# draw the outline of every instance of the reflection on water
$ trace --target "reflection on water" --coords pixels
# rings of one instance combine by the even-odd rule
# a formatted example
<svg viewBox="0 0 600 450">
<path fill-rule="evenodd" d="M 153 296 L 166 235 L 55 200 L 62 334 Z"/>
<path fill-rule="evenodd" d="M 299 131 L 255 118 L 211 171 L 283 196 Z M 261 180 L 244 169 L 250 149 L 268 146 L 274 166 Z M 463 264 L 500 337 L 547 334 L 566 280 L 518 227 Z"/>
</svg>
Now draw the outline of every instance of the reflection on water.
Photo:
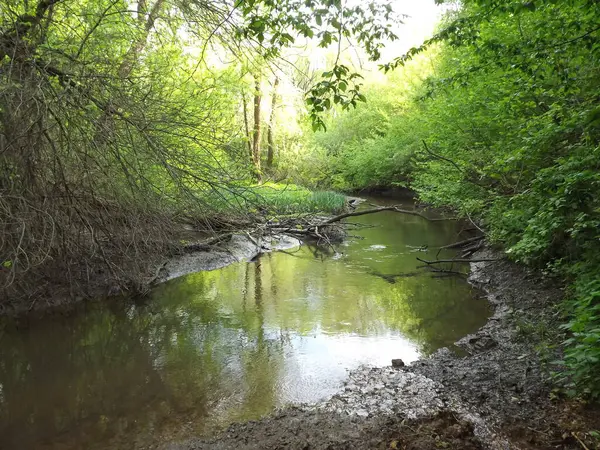
<svg viewBox="0 0 600 450">
<path fill-rule="evenodd" d="M 415 256 L 434 257 L 436 251 L 413 253 L 424 244 L 434 248 L 456 240 L 456 228 L 452 222 L 427 222 L 419 218 L 388 212 L 354 218 L 353 222 L 378 226 L 353 232 L 364 239 L 353 238 L 334 252 L 307 247 L 263 256 L 256 263 L 237 264 L 218 271 L 198 273 L 166 283 L 155 290 L 150 301 L 141 305 L 126 301 L 91 306 L 75 316 L 3 323 L 0 333 L 0 448 L 95 449 L 106 448 L 119 449 L 146 448 L 155 443 L 211 432 L 234 421 L 259 417 L 288 402 L 313 402 L 336 392 L 348 370 L 361 364 L 386 365 L 395 357 L 408 362 L 451 343 L 482 325 L 489 314 L 485 301 L 477 298 L 463 279 L 434 277 L 417 271 Z"/>
</svg>

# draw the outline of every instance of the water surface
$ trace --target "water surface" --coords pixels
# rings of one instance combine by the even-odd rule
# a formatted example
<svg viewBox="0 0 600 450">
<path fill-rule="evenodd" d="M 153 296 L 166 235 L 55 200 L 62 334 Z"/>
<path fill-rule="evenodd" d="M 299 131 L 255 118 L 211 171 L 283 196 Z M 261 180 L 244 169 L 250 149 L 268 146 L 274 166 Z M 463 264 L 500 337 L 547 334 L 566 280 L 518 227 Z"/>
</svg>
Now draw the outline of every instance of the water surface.
<svg viewBox="0 0 600 450">
<path fill-rule="evenodd" d="M 455 241 L 458 226 L 453 222 L 428 222 L 418 217 L 386 212 L 354 218 L 350 221 L 370 226 L 350 233 L 356 235 L 334 250 L 305 247 L 262 256 L 257 262 L 236 264 L 220 270 L 189 275 L 160 285 L 143 304 L 125 300 L 93 305 L 72 316 L 2 322 L 0 330 L 0 449 L 123 449 L 146 448 L 165 441 L 210 433 L 232 422 L 260 417 L 287 403 L 319 401 L 337 391 L 349 370 L 363 364 L 387 366 L 394 357 L 409 362 L 451 343 L 482 326 L 489 314 L 487 303 L 460 277 L 435 277 L 417 268 L 416 256 L 434 259 L 437 247 Z"/>
</svg>

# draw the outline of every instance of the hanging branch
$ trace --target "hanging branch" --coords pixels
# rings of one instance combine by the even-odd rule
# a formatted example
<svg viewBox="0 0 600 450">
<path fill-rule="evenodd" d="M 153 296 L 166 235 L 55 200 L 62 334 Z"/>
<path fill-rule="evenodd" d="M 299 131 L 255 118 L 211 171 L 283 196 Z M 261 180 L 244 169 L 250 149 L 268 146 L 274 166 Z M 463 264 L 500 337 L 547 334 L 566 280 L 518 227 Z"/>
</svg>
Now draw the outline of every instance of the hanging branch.
<svg viewBox="0 0 600 450">
<path fill-rule="evenodd" d="M 486 188 L 486 185 L 480 181 L 473 178 L 473 171 L 466 170 L 462 168 L 454 161 L 450 159 L 436 153 L 429 149 L 425 140 L 422 140 L 423 145 L 426 152 L 435 158 L 439 160 L 444 161 L 450 164 L 457 169 L 460 173 L 464 174 L 464 180 L 477 186 L 484 188 Z M 473 223 L 478 229 L 477 225 Z"/>
<path fill-rule="evenodd" d="M 449 163 L 455 167 L 459 172 L 464 172 L 464 170 L 455 162 L 447 158 L 437 154 L 430 150 L 425 140 L 422 140 L 423 145 L 426 152 L 433 156 L 437 159 L 442 160 Z"/>
</svg>

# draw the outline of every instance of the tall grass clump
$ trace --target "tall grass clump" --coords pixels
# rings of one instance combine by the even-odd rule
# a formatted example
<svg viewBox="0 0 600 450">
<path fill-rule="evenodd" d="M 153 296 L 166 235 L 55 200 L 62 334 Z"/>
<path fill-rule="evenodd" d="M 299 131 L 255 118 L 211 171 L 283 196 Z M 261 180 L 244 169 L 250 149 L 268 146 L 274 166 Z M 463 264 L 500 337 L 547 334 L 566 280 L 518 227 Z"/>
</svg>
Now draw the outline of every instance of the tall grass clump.
<svg viewBox="0 0 600 450">
<path fill-rule="evenodd" d="M 310 213 L 335 214 L 342 212 L 346 204 L 345 196 L 334 191 L 314 191 L 292 184 L 265 183 L 261 185 L 240 186 L 223 190 L 215 191 L 208 202 L 213 206 L 214 210 L 224 214 L 231 214 L 235 215 L 235 211 L 241 208 L 250 212 L 276 216 L 281 215 L 303 214 Z"/>
</svg>

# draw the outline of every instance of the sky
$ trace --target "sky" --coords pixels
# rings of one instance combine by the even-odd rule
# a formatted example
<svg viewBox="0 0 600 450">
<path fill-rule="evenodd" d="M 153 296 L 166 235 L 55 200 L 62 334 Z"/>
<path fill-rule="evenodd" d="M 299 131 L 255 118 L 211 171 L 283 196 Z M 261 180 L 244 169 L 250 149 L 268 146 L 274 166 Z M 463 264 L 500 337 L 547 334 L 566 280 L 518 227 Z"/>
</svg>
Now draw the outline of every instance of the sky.
<svg viewBox="0 0 600 450">
<path fill-rule="evenodd" d="M 392 2 L 394 9 L 397 13 L 408 15 L 404 20 L 404 24 L 399 25 L 395 31 L 399 38 L 397 41 L 387 44 L 381 61 L 384 61 L 399 56 L 412 47 L 420 45 L 426 39 L 432 35 L 435 27 L 440 18 L 444 8 L 435 4 L 434 0 L 396 0 Z"/>
<path fill-rule="evenodd" d="M 397 41 L 389 41 L 381 51 L 381 58 L 376 62 L 369 62 L 363 52 L 352 45 L 343 46 L 348 55 L 352 55 L 353 64 L 359 66 L 361 71 L 365 71 L 375 73 L 379 72 L 378 66 L 405 54 L 410 48 L 419 46 L 425 40 L 433 35 L 435 28 L 447 6 L 436 5 L 434 0 L 391 0 L 395 12 L 399 15 L 404 15 L 403 22 L 398 24 L 393 30 L 398 37 Z M 311 66 L 320 69 L 327 68 L 326 55 L 336 48 L 334 44 L 328 49 L 312 48 L 311 53 Z M 355 2 L 361 3 L 360 0 L 350 0 L 350 3 Z"/>
</svg>

